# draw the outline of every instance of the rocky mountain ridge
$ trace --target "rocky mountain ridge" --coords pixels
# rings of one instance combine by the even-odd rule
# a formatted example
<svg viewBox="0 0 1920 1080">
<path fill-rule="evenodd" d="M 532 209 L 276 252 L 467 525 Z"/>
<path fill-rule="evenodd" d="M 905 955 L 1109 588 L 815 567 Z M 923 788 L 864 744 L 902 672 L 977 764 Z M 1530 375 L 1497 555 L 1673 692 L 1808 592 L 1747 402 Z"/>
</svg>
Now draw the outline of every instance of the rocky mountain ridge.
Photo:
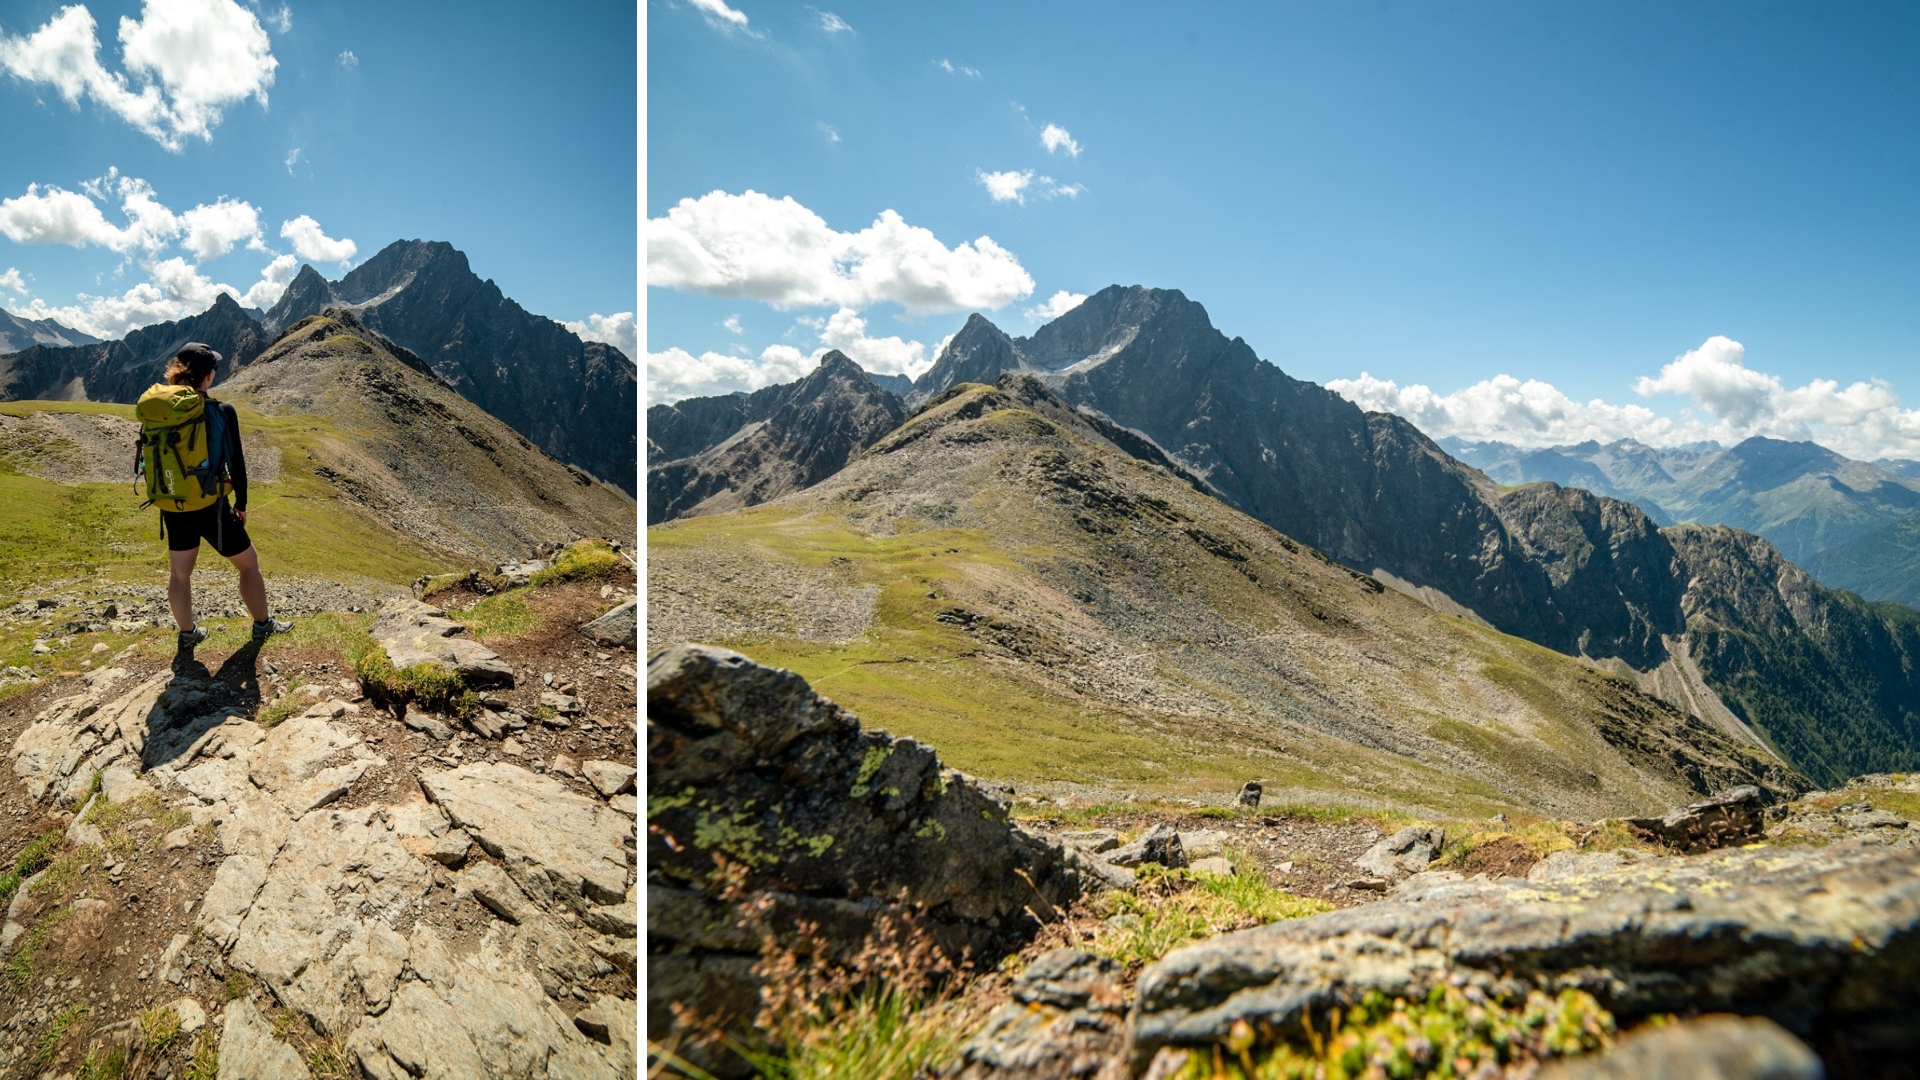
<svg viewBox="0 0 1920 1080">
<path fill-rule="evenodd" d="M 637 372 L 633 360 L 608 344 L 584 341 L 556 321 L 530 313 L 472 270 L 465 255 L 447 243 L 405 239 L 389 245 L 334 283 L 306 265 L 262 321 L 274 333 L 334 305 L 354 311 L 363 323 L 422 356 L 433 370 L 460 394 L 515 428 L 552 456 L 582 468 L 634 495 L 637 490 Z"/>
<path fill-rule="evenodd" d="M 1729 448 L 1698 446 L 1656 449 L 1633 440 L 1528 449 L 1497 442 L 1440 441 L 1443 448 L 1506 486 L 1549 481 L 1636 503 L 1662 526 L 1683 523 L 1728 525 L 1763 536 L 1787 557 L 1832 587 L 1851 589 L 1869 599 L 1920 602 L 1920 579 L 1908 573 L 1875 572 L 1876 564 L 1914 562 L 1920 550 L 1904 539 L 1920 519 L 1920 480 L 1902 473 L 1899 462 L 1870 463 L 1849 459 L 1817 444 L 1753 437 Z M 1856 542 L 1851 555 L 1838 553 Z"/>
<path fill-rule="evenodd" d="M 97 343 L 100 339 L 66 326 L 52 319 L 29 319 L 0 309 L 0 355 L 24 350 L 37 345 L 48 345 L 64 347 L 79 346 Z"/>
<path fill-rule="evenodd" d="M 1322 387 L 1296 380 L 1213 328 L 1202 307 L 1174 291 L 1114 286 L 1026 337 L 1014 339 L 975 314 L 915 385 L 914 398 L 931 402 L 952 386 L 1022 372 L 1065 401 L 1162 452 L 1225 503 L 1373 578 L 1449 612 L 1625 673 L 1727 731 L 1805 756 L 1789 758 L 1819 780 L 1920 764 L 1920 726 L 1904 695 L 1920 694 L 1904 610 L 1861 603 L 1792 571 L 1764 541 L 1685 542 L 1632 503 L 1549 482 L 1506 488 L 1453 457 L 1402 418 L 1363 411 Z M 700 415 L 713 435 L 743 419 L 750 399 L 688 401 L 674 407 L 689 431 Z M 1763 635 L 1738 620 L 1773 604 L 1776 596 L 1796 614 Z M 1872 673 L 1858 685 L 1816 674 L 1830 669 Z M 1853 741 L 1828 738 L 1835 716 L 1846 716 Z M 756 468 L 793 471 L 762 455 Z M 1733 622 L 1708 622 L 1707 610 L 1721 611 Z"/>
<path fill-rule="evenodd" d="M 637 492 L 637 371 L 632 360 L 605 343 L 583 341 L 561 324 L 530 313 L 471 271 L 465 255 L 447 243 L 412 240 L 392 243 L 335 284 L 305 265 L 272 310 L 251 312 L 223 293 L 201 314 L 132 331 L 120 340 L 69 345 L 43 343 L 0 357 L 0 399 L 19 400 L 100 401 L 129 403 L 160 378 L 167 360 L 187 341 L 203 341 L 223 354 L 222 381 L 254 360 L 287 328 L 330 307 L 353 311 L 361 323 L 421 358 L 433 375 L 558 459 L 593 473 L 632 496 Z"/>
</svg>

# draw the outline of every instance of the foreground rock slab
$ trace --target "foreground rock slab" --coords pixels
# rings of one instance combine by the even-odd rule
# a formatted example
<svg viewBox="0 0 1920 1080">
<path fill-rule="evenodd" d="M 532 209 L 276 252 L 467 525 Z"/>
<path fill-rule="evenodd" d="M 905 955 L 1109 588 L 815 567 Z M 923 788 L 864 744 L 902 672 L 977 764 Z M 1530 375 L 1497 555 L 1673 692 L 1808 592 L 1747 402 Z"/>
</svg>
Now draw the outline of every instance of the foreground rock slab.
<svg viewBox="0 0 1920 1080">
<path fill-rule="evenodd" d="M 1822 1054 L 1855 1062 L 1900 1061 L 1913 1050 L 1909 1008 L 1920 987 L 1920 847 L 1852 840 L 1822 848 L 1728 850 L 1700 856 L 1644 859 L 1627 866 L 1604 855 L 1564 861 L 1551 880 L 1461 880 L 1442 874 L 1408 885 L 1381 903 L 1231 934 L 1174 952 L 1142 972 L 1130 1026 L 1130 1055 L 1139 1069 L 1163 1046 L 1202 1046 L 1223 1041 L 1239 1020 L 1258 1030 L 1277 1030 L 1377 989 L 1390 994 L 1416 992 L 1441 980 L 1461 980 L 1498 994 L 1576 985 L 1589 991 L 1626 1026 L 1655 1013 L 1725 1012 L 1767 1017 L 1798 1037 L 1817 1037 Z"/>
<path fill-rule="evenodd" d="M 1606 1053 L 1553 1061 L 1542 1070 L 1540 1080 L 1823 1080 L 1826 1074 L 1819 1060 L 1807 1045 L 1764 1017 L 1710 1016 L 1629 1034 Z"/>
<path fill-rule="evenodd" d="M 803 678 L 721 649 L 682 645 L 654 656 L 648 664 L 648 1027 L 653 1033 L 675 1031 L 674 1002 L 702 1014 L 749 1020 L 757 1007 L 760 933 L 811 922 L 828 959 L 859 948 L 878 923 L 910 910 L 941 952 L 987 964 L 1019 944 L 1080 894 L 1087 880 L 1062 848 L 1011 824 L 1003 799 L 940 762 L 928 746 L 862 728 L 853 714 L 814 693 Z M 715 1055 L 695 1063 L 740 1074 L 744 1063 Z M 723 900 L 719 864 L 733 883 Z"/>
<path fill-rule="evenodd" d="M 505 864 L 507 872 L 524 891 L 543 902 L 559 902 L 580 911 L 593 904 L 617 904 L 625 898 L 630 857 L 626 844 L 634 824 L 627 817 L 555 780 L 509 763 L 467 765 L 423 777 L 422 786 L 428 796 L 490 853 Z"/>
<path fill-rule="evenodd" d="M 444 611 L 408 597 L 396 597 L 382 604 L 378 617 L 369 628 L 369 634 L 381 645 L 396 669 L 430 662 L 458 672 L 470 686 L 513 686 L 514 670 L 496 653 L 470 637 L 465 626 L 446 617 Z"/>
</svg>

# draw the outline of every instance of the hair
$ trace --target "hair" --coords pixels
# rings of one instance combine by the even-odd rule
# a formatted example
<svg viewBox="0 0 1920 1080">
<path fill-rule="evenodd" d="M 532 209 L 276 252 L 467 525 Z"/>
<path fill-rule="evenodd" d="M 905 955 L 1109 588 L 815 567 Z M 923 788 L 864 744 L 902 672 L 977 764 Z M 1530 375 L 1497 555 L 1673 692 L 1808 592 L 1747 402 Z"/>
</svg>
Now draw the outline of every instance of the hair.
<svg viewBox="0 0 1920 1080">
<path fill-rule="evenodd" d="M 218 361 L 208 351 L 196 349 L 184 352 L 174 357 L 166 370 L 166 380 L 173 385 L 197 386 L 216 370 Z"/>
</svg>

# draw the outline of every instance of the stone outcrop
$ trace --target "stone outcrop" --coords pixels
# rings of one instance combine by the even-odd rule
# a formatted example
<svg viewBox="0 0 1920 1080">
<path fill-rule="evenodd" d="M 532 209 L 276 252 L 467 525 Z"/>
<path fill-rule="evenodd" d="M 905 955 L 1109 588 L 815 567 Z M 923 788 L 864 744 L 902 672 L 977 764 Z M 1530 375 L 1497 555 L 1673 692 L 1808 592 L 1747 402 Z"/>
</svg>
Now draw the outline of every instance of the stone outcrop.
<svg viewBox="0 0 1920 1080">
<path fill-rule="evenodd" d="M 1125 1080 L 1128 1074 L 1122 1053 L 1128 999 L 1121 965 L 1107 958 L 1074 950 L 1056 950 L 1037 959 L 1013 982 L 1010 1002 L 1001 1006 L 962 1048 L 957 1061 L 945 1074 L 955 1080 L 1046 1080 L 1063 1077 L 1091 1080 Z"/>
<path fill-rule="evenodd" d="M 637 642 L 637 601 L 629 600 L 587 623 L 580 628 L 582 634 L 596 643 L 607 647 L 633 649 Z"/>
<path fill-rule="evenodd" d="M 1827 1074 L 1808 1045 L 1765 1018 L 1718 1015 L 1683 1021 L 1626 1035 L 1615 1047 L 1603 1053 L 1553 1061 L 1540 1072 L 1540 1080 L 1824 1080 Z"/>
<path fill-rule="evenodd" d="M 1626 824 L 1638 834 L 1674 850 L 1695 853 L 1758 840 L 1764 832 L 1763 799 L 1759 787 L 1743 785 L 1674 810 L 1660 817 L 1626 819 Z"/>
<path fill-rule="evenodd" d="M 1356 867 L 1390 883 L 1398 882 L 1412 874 L 1420 873 L 1440 853 L 1445 841 L 1444 830 L 1437 826 L 1409 826 L 1376 843 L 1354 862 Z"/>
<path fill-rule="evenodd" d="M 946 955 L 988 965 L 1078 896 L 1085 880 L 1062 849 L 1010 823 L 1002 797 L 941 764 L 930 747 L 862 728 L 853 714 L 814 693 L 803 678 L 716 648 L 679 646 L 654 656 L 648 664 L 648 1027 L 661 1035 L 675 1030 L 674 1003 L 701 1016 L 749 1020 L 757 1008 L 761 932 L 782 933 L 799 921 L 812 923 L 829 960 L 863 944 L 878 920 L 906 913 Z M 739 1069 L 712 1057 L 702 1067 Z"/>
<path fill-rule="evenodd" d="M 515 673 L 495 652 L 473 639 L 465 626 L 446 617 L 446 612 L 408 597 L 396 597 L 382 604 L 378 617 L 369 628 L 369 633 L 385 651 L 396 669 L 430 662 L 456 672 L 471 686 L 513 686 Z"/>
<path fill-rule="evenodd" d="M 30 793 L 43 800 L 83 797 L 96 769 L 102 780 L 96 799 L 185 812 L 194 824 L 154 841 L 191 849 L 210 831 L 212 880 L 151 968 L 151 977 L 178 984 L 192 952 L 209 944 L 283 1008 L 344 1049 L 355 1075 L 391 1080 L 429 1076 L 615 1080 L 636 1075 L 636 1047 L 619 1023 L 631 1024 L 635 1003 L 603 992 L 636 964 L 635 809 L 622 810 L 514 765 L 477 765 L 415 774 L 433 802 L 404 785 L 409 794 L 341 801 L 369 771 L 392 767 L 362 736 L 358 705 L 322 699 L 270 729 L 240 717 L 219 683 L 163 671 L 145 680 L 113 667 L 88 675 L 84 690 L 44 710 L 12 747 L 12 767 Z M 308 1065 L 244 996 L 210 1018 L 195 1007 L 175 1010 L 218 1033 L 221 1076 L 305 1078 Z M 44 874 L 14 893 L 1 941 L 9 949 L 24 937 Z M 111 903 L 87 896 L 72 902 L 69 934 L 110 915 Z M 104 846 L 99 827 L 76 821 L 71 842 Z M 603 779 L 618 788 L 618 766 L 614 766 Z"/>
<path fill-rule="evenodd" d="M 1171 868 L 1182 868 L 1188 865 L 1188 857 L 1181 834 L 1166 825 L 1159 825 L 1148 830 L 1130 843 L 1103 853 L 1100 857 L 1116 866 L 1132 868 L 1145 863 L 1152 863 Z"/>
<path fill-rule="evenodd" d="M 1910 1053 L 1905 1017 L 1920 980 L 1912 942 L 1920 928 L 1920 845 L 1880 843 L 1870 836 L 1818 848 L 1725 850 L 1702 856 L 1622 860 L 1617 856 L 1578 856 L 1533 881 L 1434 875 L 1380 903 L 1223 936 L 1174 952 L 1142 972 L 1130 1025 L 1130 1056 L 1143 1069 L 1161 1047 L 1220 1043 L 1242 1019 L 1257 1030 L 1279 1030 L 1377 989 L 1390 994 L 1416 993 L 1443 980 L 1499 995 L 1576 985 L 1590 992 L 1626 1026 L 1658 1013 L 1726 1012 L 1765 1017 L 1798 1036 L 1816 1038 L 1824 1056 L 1863 1068 Z"/>
</svg>

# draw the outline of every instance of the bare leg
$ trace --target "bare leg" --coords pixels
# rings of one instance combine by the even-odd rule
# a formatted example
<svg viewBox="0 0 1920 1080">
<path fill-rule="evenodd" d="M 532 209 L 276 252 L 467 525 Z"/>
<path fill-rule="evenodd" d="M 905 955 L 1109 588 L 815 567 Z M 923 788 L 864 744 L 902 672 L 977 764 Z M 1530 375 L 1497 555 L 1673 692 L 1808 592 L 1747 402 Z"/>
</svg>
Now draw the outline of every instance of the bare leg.
<svg viewBox="0 0 1920 1080">
<path fill-rule="evenodd" d="M 232 557 L 231 561 L 238 571 L 238 589 L 245 605 L 256 623 L 266 620 L 270 614 L 263 577 L 259 568 L 256 548 L 250 546 L 246 550 Z"/>
<path fill-rule="evenodd" d="M 197 561 L 198 547 L 185 551 L 169 551 L 169 566 L 168 602 L 178 630 L 184 632 L 194 628 L 191 592 L 191 576 Z"/>
</svg>

